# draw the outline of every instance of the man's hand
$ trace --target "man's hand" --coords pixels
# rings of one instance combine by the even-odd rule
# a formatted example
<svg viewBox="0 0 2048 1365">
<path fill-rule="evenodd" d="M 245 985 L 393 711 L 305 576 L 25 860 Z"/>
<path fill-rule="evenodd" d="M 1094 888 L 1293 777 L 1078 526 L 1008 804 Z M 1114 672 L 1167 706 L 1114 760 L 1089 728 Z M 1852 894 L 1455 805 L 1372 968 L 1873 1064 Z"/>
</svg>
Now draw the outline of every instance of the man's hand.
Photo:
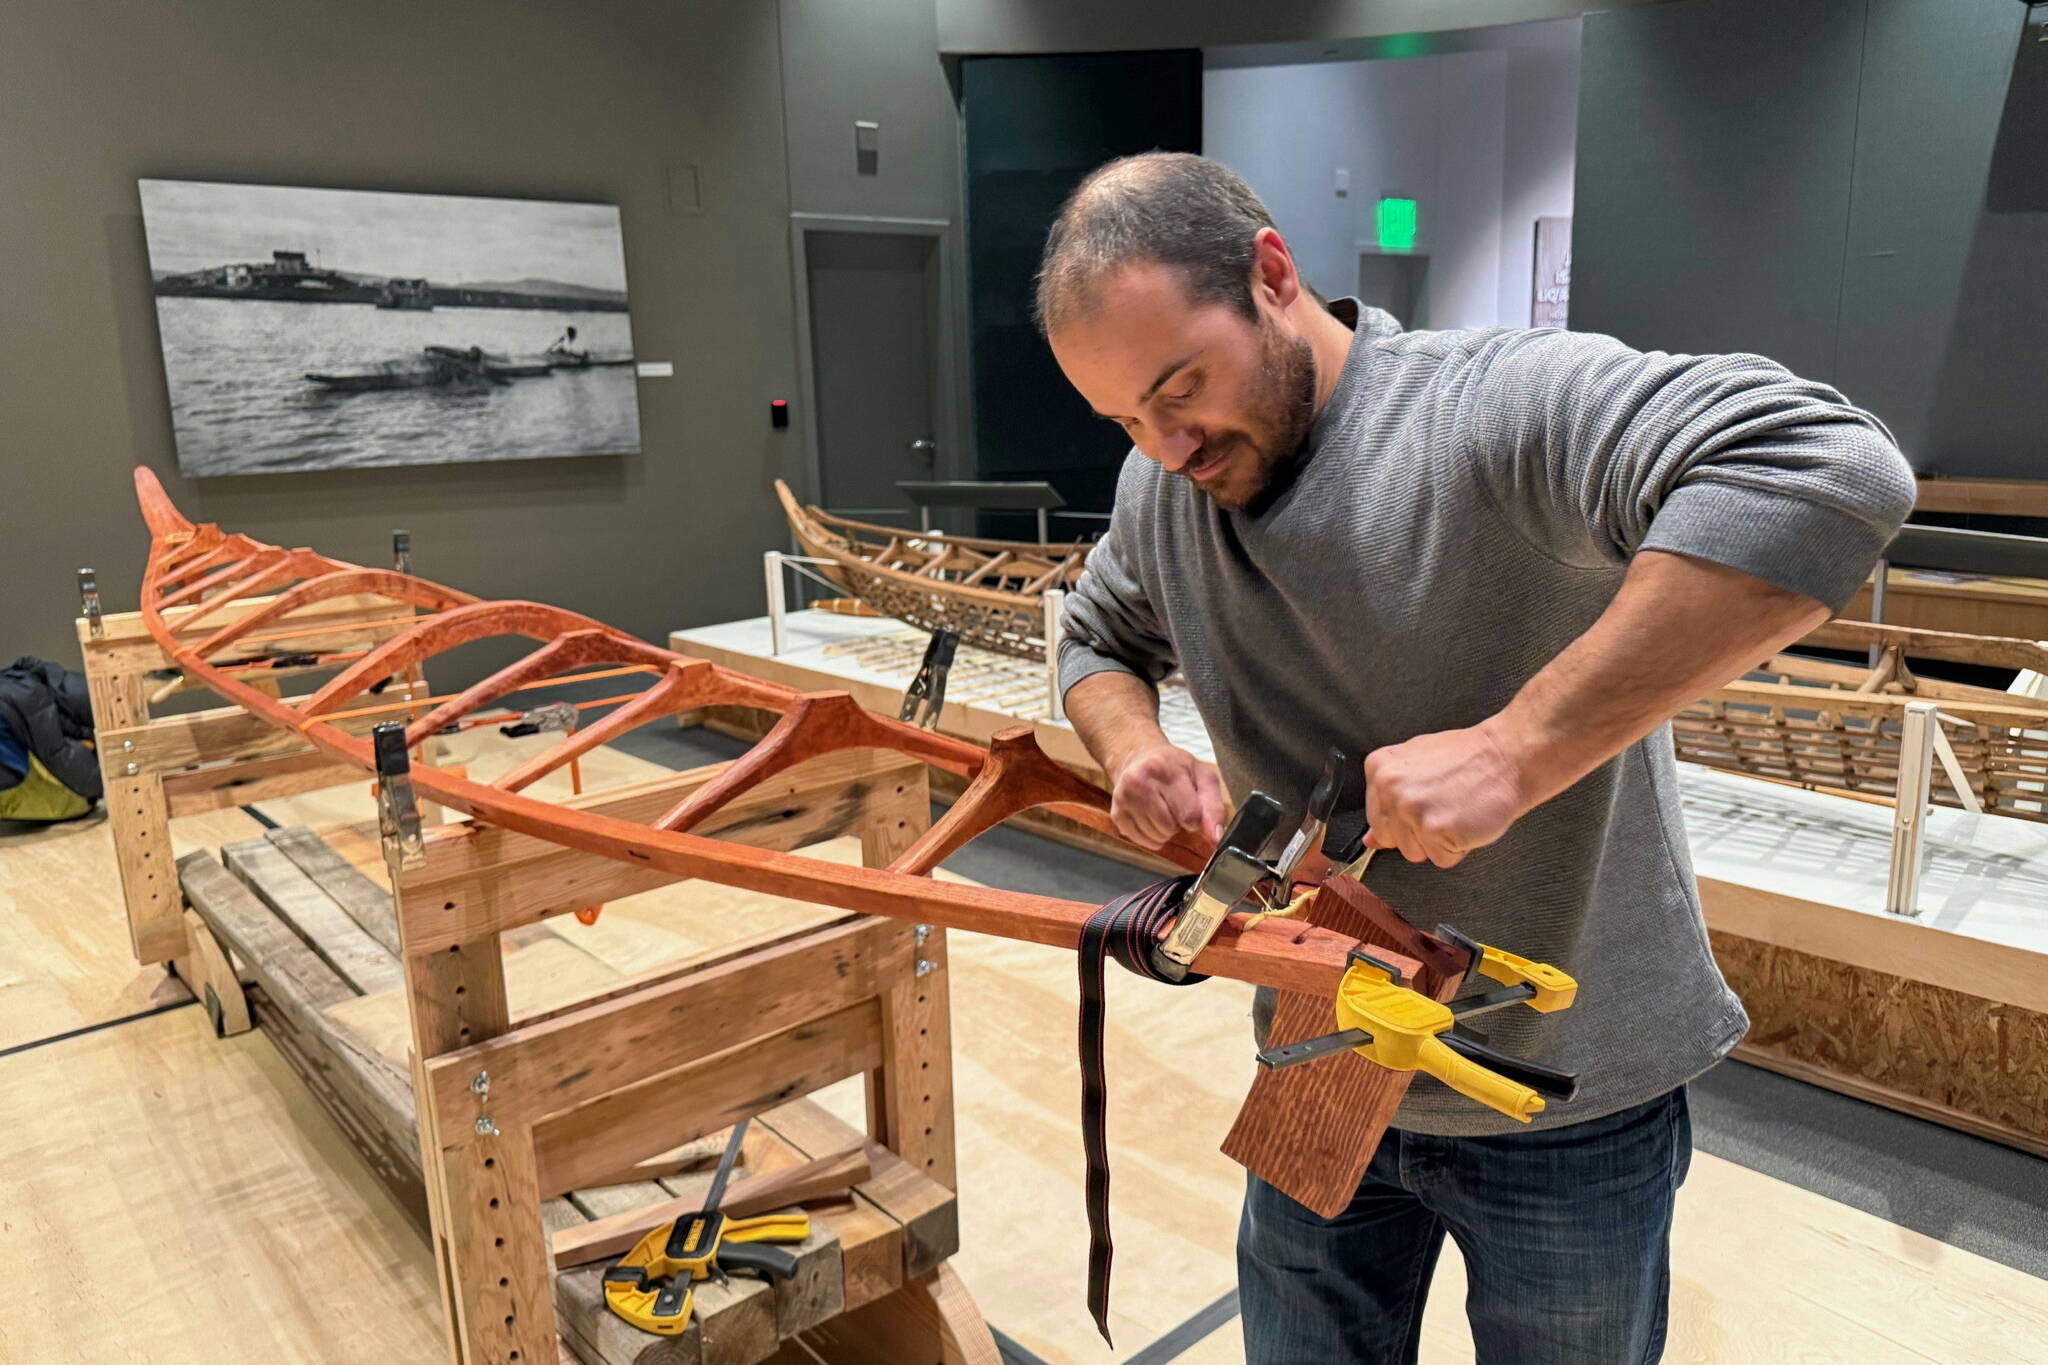
<svg viewBox="0 0 2048 1365">
<path fill-rule="evenodd" d="M 1372 752 L 1365 761 L 1369 847 L 1396 850 L 1411 861 L 1453 867 L 1469 853 L 1499 839 L 1514 821 L 1534 805 L 1522 767 L 1503 738 L 1491 724 L 1426 735 Z"/>
<path fill-rule="evenodd" d="M 1216 771 L 1184 750 L 1163 742 L 1130 752 L 1111 775 L 1113 783 L 1111 816 L 1116 828 L 1129 839 L 1156 850 L 1182 830 L 1198 830 L 1211 842 L 1221 837 L 1227 803 Z"/>
</svg>

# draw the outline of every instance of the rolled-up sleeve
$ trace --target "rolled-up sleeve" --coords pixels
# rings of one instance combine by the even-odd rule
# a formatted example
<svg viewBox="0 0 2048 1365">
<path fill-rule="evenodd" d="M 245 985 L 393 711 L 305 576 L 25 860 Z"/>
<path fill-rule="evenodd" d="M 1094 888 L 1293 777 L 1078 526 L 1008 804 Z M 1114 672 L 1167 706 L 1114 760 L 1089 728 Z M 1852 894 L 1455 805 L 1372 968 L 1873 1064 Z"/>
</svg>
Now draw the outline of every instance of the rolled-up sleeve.
<svg viewBox="0 0 2048 1365">
<path fill-rule="evenodd" d="M 1915 494 L 1913 473 L 1883 424 L 1826 385 L 1802 379 L 1757 355 L 1687 356 L 1637 352 L 1608 336 L 1544 331 L 1503 334 L 1474 353 L 1459 411 L 1461 430 L 1493 495 L 1542 548 L 1563 558 L 1615 562 L 1643 550 L 1674 552 L 1726 565 L 1839 609 L 1853 596 L 1911 508 Z"/>
<path fill-rule="evenodd" d="M 1061 695 L 1085 678 L 1101 672 L 1119 672 L 1138 677 L 1155 686 L 1178 667 L 1176 655 L 1134 565 L 1135 549 L 1145 534 L 1141 516 L 1126 497 L 1131 479 L 1127 466 L 1109 530 L 1090 552 L 1084 572 L 1067 598 L 1058 655 Z"/>
</svg>

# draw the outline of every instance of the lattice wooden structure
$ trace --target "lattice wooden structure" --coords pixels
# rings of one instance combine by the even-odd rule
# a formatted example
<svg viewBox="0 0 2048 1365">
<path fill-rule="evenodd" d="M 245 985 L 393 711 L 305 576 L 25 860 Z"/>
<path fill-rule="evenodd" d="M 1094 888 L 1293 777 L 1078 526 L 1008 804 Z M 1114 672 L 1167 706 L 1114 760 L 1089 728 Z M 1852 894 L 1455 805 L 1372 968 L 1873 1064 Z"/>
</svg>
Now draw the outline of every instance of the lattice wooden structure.
<svg viewBox="0 0 2048 1365">
<path fill-rule="evenodd" d="M 1917 658 L 2048 673 L 2048 644 L 1837 620 L 1807 638 L 1806 644 L 1843 648 L 1880 647 L 1880 659 L 1873 668 L 1784 653 L 1683 711 L 1672 723 L 1678 756 L 1687 761 L 1816 788 L 1896 798 L 1900 731 L 1907 702 L 1935 701 L 1963 771 L 1986 812 L 2048 822 L 2048 700 L 1918 676 L 1910 665 Z M 1951 806 L 1963 805 L 1939 765 L 1932 799 Z"/>
<path fill-rule="evenodd" d="M 776 488 L 794 536 L 807 554 L 828 562 L 824 575 L 879 611 L 929 631 L 952 629 L 969 645 L 1040 661 L 1045 658 L 1044 592 L 1070 588 L 1082 572 L 1091 545 L 1085 542 L 1044 544 L 969 538 L 880 526 L 841 518 L 799 503 L 787 485 L 778 480 Z"/>
<path fill-rule="evenodd" d="M 798 693 L 658 648 L 579 615 L 533 602 L 487 602 L 413 576 L 267 545 L 183 518 L 147 470 L 137 470 L 138 497 L 153 537 L 136 637 L 129 623 L 83 640 L 103 719 L 109 790 L 136 953 L 146 962 L 191 955 L 164 827 L 167 789 L 185 780 L 243 801 L 274 793 L 263 781 L 321 785 L 376 769 L 369 727 L 397 720 L 414 754 L 445 730 L 533 687 L 606 677 L 639 682 L 609 713 L 489 784 L 415 761 L 410 777 L 421 799 L 468 818 L 427 835 L 423 853 L 389 839 L 400 955 L 411 1005 L 423 1174 L 448 1312 L 451 1358 L 459 1362 L 553 1360 L 558 1347 L 541 1216 L 543 1194 L 779 1103 L 844 1075 L 869 1072 L 871 1134 L 909 1165 L 951 1179 L 950 1089 L 928 1082 L 944 1054 L 943 929 L 956 927 L 1071 949 L 1099 906 L 934 880 L 927 874 L 976 835 L 1026 809 L 1047 808 L 1113 838 L 1107 794 L 1045 756 L 1026 729 L 997 735 L 987 748 L 865 712 L 844 693 Z M 848 910 L 833 940 L 646 986 L 633 1001 L 593 1001 L 593 1013 L 510 1026 L 498 936 L 608 898 L 691 877 Z M 662 717 L 718 706 L 764 709 L 781 718 L 750 752 L 703 779 L 623 800 L 540 801 L 525 789 L 600 745 Z M 1387 1125 L 1409 1079 L 1347 1053 L 1289 1085 L 1288 1108 L 1301 1124 L 1342 1133 L 1328 1156 L 1302 1155 L 1296 1129 L 1233 1142 L 1232 1156 L 1313 1205 L 1325 1205 Z M 853 868 L 792 853 L 776 790 L 819 763 L 872 759 L 884 765 L 846 791 L 849 803 L 876 800 L 879 774 L 907 758 L 966 783 L 945 817 L 923 829 L 924 787 L 881 795 L 904 813 L 865 841 L 871 865 Z M 1359 938 L 1317 912 L 1300 921 L 1233 917 L 1194 965 L 1197 972 L 1264 984 L 1308 1002 L 1333 996 Z M 494 637 L 525 637 L 538 647 L 459 694 L 430 693 L 422 669 L 440 652 Z M 229 710 L 151 723 L 137 671 L 143 653 L 231 702 Z M 927 1274 L 887 1316 L 940 1322 L 959 1292 Z M 305 697 L 283 698 L 268 683 L 280 667 L 333 675 Z M 713 992 L 748 1021 L 706 1041 Z M 234 777 L 181 766 L 239 745 Z M 1406 983 L 1435 989 L 1415 959 L 1378 948 Z M 1200 867 L 1209 850 L 1184 840 L 1162 851 L 1178 867 Z M 1400 922 L 1362 887 L 1368 917 Z M 639 1021 L 665 1019 L 692 1027 L 652 1031 Z M 978 1346 L 944 1360 L 987 1359 Z M 265 779 L 249 764 L 283 765 Z"/>
</svg>

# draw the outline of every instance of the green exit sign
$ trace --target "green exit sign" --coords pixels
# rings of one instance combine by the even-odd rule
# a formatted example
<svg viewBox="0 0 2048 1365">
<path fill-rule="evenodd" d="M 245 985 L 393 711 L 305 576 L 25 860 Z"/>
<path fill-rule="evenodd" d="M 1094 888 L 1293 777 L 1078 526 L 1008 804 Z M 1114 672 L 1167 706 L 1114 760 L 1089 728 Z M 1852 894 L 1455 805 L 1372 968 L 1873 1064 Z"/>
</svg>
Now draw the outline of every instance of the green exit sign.
<svg viewBox="0 0 2048 1365">
<path fill-rule="evenodd" d="M 1414 199 L 1388 197 L 1378 200 L 1376 220 L 1378 245 L 1383 251 L 1411 251 L 1415 244 L 1418 221 L 1418 204 Z"/>
</svg>

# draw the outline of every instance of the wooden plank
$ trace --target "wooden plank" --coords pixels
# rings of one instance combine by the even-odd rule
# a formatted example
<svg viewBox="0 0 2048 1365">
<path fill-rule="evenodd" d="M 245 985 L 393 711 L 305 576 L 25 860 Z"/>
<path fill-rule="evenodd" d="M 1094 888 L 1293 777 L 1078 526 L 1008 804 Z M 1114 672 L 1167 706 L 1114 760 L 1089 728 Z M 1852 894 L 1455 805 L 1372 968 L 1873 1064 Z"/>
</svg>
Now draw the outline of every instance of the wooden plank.
<svg viewBox="0 0 2048 1365">
<path fill-rule="evenodd" d="M 1378 1145 L 1413 1079 L 1413 1073 L 1392 1071 L 1350 1051 L 1314 1064 L 1285 1070 L 1261 1070 L 1221 1150 L 1254 1174 L 1325 1218 L 1334 1218 L 1349 1205 Z M 1304 920 L 1382 948 L 1398 946 L 1361 906 L 1368 897 L 1385 916 L 1394 915 L 1371 891 L 1348 878 L 1335 878 L 1303 909 Z M 1274 1047 L 1331 1032 L 1333 1022 L 1331 999 L 1297 992 L 1280 993 L 1267 1043 Z M 1405 984 L 1430 997 L 1448 1001 L 1461 981 L 1419 965 Z"/>
<path fill-rule="evenodd" d="M 879 1064 L 880 1007 L 870 999 L 837 1012 L 622 1089 L 536 1124 L 535 1129 L 541 1185 L 548 1194 L 589 1185 L 594 1175 L 616 1170 L 622 1159 L 662 1150 L 680 1141 L 720 1129 L 796 1095 L 803 1095 Z"/>
<path fill-rule="evenodd" d="M 315 1014 L 331 1005 L 358 994 L 327 962 L 318 957 L 282 919 L 207 851 L 201 849 L 178 860 L 176 869 L 186 900 L 248 972 L 278 1003 Z"/>
<path fill-rule="evenodd" d="M 669 1152 L 636 1162 L 596 1182 L 600 1184 L 621 1184 L 642 1181 L 660 1181 L 664 1178 L 714 1168 L 723 1153 L 723 1144 L 718 1134 L 712 1134 L 674 1148 Z"/>
<path fill-rule="evenodd" d="M 265 837 L 351 917 L 359 927 L 395 957 L 400 951 L 397 921 L 390 894 L 334 851 L 324 840 L 305 827 L 282 827 L 266 831 Z"/>
<path fill-rule="evenodd" d="M 500 1038 L 430 1060 L 427 1069 L 437 1106 L 445 1116 L 469 1121 L 477 1111 L 469 1080 L 481 1070 L 501 1081 L 492 1112 L 522 1124 L 605 1099 L 608 1095 L 730 1051 L 736 1040 L 766 1038 L 880 995 L 892 978 L 906 973 L 914 950 L 907 930 L 884 921 L 858 920 L 811 934 L 542 1022 L 513 1029 Z M 676 1134 L 637 1154 L 644 1156 L 676 1146 Z M 570 1187 L 594 1183 L 612 1168 L 590 1169 L 588 1178 L 571 1182 Z"/>
<path fill-rule="evenodd" d="M 188 953 L 174 960 L 175 971 L 207 1011 L 217 1037 L 231 1037 L 247 1031 L 253 1026 L 243 989 L 218 941 L 202 919 L 188 908 L 184 913 Z"/>
<path fill-rule="evenodd" d="M 516 927 L 568 909 L 611 901 L 678 881 L 672 873 L 571 850 L 531 836 L 465 821 L 428 833 L 426 866 L 407 883 L 418 890 L 425 912 L 407 926 L 405 939 L 411 952 L 434 952 L 482 934 Z M 915 764 L 898 756 L 854 751 L 824 756 L 779 774 L 734 800 L 695 832 L 743 845 L 787 851 L 857 831 L 863 799 L 872 786 Z M 645 822 L 659 816 L 680 798 L 718 776 L 724 765 L 713 766 L 564 802 L 563 807 Z"/>
<path fill-rule="evenodd" d="M 1918 481 L 1915 510 L 1922 511 L 2040 517 L 2048 517 L 2048 480 L 2032 480 L 1922 476 Z"/>
<path fill-rule="evenodd" d="M 865 1147 L 853 1147 L 780 1170 L 755 1174 L 733 1182 L 720 1208 L 731 1217 L 748 1217 L 844 1191 L 871 1178 L 870 1158 Z M 703 1205 L 701 1192 L 658 1199 L 658 1203 L 626 1202 L 620 1211 L 604 1212 L 579 1194 L 575 1202 L 593 1221 L 552 1238 L 552 1254 L 557 1269 L 618 1257 L 633 1247 L 650 1229 L 697 1211 Z M 644 1199 L 638 1192 L 650 1186 L 657 1198 L 665 1193 L 660 1185 L 650 1182 L 608 1189 L 632 1192 L 619 1195 L 620 1202 Z"/>
<path fill-rule="evenodd" d="M 227 760 L 247 759 L 311 751 L 304 738 L 236 705 L 180 715 L 159 717 L 129 726 L 99 726 L 97 734 L 105 775 L 116 776 L 127 762 L 135 762 L 143 770 L 171 770 Z M 336 727 L 351 733 L 367 733 L 381 717 L 368 716 L 335 721 Z M 384 700 L 403 701 L 411 684 L 400 681 L 384 693 Z"/>
<path fill-rule="evenodd" d="M 360 995 L 396 988 L 403 980 L 399 959 L 371 938 L 336 902 L 269 840 L 257 838 L 223 846 L 221 857 L 230 871 L 250 888 Z"/>
<path fill-rule="evenodd" d="M 218 767 L 165 775 L 161 780 L 170 815 L 178 817 L 261 802 L 365 781 L 361 767 L 310 749 Z"/>
<path fill-rule="evenodd" d="M 135 958 L 141 964 L 168 962 L 186 952 L 181 903 L 176 895 L 173 850 L 168 827 L 168 812 L 160 774 L 146 773 L 120 778 L 105 787 L 104 798 L 114 830 L 115 853 Z"/>
</svg>

